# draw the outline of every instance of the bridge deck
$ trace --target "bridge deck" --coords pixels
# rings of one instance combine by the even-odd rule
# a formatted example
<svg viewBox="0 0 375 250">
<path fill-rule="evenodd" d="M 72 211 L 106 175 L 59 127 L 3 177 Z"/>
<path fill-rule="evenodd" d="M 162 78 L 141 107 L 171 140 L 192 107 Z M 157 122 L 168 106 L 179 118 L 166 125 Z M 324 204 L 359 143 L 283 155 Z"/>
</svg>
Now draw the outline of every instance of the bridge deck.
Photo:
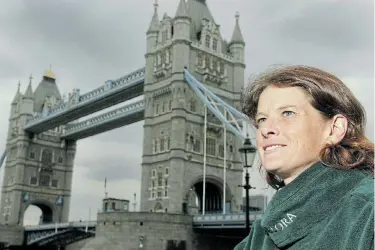
<svg viewBox="0 0 375 250">
<path fill-rule="evenodd" d="M 78 96 L 76 101 L 71 104 L 67 102 L 50 110 L 48 114 L 44 116 L 40 115 L 27 121 L 25 128 L 25 131 L 35 133 L 39 133 L 56 127 L 104 109 L 139 96 L 143 94 L 144 82 L 144 68 L 141 69 L 115 81 L 110 81 L 106 84 L 98 88 L 83 95 Z"/>
<path fill-rule="evenodd" d="M 145 102 L 143 100 L 130 104 L 124 106 L 100 115 L 75 124 L 69 124 L 64 132 L 61 137 L 62 139 L 77 140 L 81 139 L 101 133 L 110 130 L 143 120 L 144 116 Z"/>
</svg>

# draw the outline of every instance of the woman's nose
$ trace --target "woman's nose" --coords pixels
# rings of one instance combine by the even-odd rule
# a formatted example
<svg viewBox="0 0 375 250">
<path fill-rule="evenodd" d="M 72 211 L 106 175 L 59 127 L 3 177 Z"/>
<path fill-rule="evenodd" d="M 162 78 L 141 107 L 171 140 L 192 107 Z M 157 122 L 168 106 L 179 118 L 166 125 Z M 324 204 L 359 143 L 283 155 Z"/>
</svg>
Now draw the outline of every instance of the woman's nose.
<svg viewBox="0 0 375 250">
<path fill-rule="evenodd" d="M 265 121 L 260 130 L 261 130 L 261 133 L 264 138 L 269 138 L 271 136 L 275 136 L 279 135 L 279 129 L 275 126 L 276 125 L 272 122 Z"/>
</svg>

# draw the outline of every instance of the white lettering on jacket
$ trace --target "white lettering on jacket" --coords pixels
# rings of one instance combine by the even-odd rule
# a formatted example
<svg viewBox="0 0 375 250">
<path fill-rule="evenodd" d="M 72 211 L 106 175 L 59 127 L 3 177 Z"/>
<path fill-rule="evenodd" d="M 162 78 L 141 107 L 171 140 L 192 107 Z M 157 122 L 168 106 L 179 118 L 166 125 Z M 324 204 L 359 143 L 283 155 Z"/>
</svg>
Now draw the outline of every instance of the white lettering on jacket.
<svg viewBox="0 0 375 250">
<path fill-rule="evenodd" d="M 268 228 L 268 231 L 274 233 L 272 232 L 277 232 L 282 231 L 286 228 L 291 224 L 293 223 L 295 218 L 297 218 L 297 216 L 293 214 L 289 213 L 287 213 L 286 217 L 283 218 L 277 223 L 273 226 Z"/>
</svg>

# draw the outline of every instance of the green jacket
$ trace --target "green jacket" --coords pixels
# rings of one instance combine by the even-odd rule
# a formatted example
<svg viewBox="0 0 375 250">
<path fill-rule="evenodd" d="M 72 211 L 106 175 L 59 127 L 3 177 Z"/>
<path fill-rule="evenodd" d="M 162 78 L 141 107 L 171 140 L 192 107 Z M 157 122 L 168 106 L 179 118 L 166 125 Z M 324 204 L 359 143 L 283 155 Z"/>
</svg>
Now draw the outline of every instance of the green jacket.
<svg viewBox="0 0 375 250">
<path fill-rule="evenodd" d="M 283 188 L 276 193 L 268 205 L 262 218 L 254 222 L 249 236 L 236 246 L 234 250 L 271 250 L 276 249 L 291 250 L 374 250 L 374 180 L 372 175 L 358 170 L 340 170 L 325 166 L 320 163 L 316 163 Z"/>
</svg>

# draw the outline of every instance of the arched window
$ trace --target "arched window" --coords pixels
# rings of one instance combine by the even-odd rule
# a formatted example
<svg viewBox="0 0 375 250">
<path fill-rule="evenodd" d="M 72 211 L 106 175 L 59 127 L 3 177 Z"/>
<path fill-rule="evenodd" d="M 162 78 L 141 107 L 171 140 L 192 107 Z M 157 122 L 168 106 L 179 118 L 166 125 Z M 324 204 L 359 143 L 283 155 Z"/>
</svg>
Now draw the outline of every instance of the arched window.
<svg viewBox="0 0 375 250">
<path fill-rule="evenodd" d="M 196 112 L 196 104 L 195 100 L 191 100 L 190 103 L 190 111 L 192 112 Z"/>
<path fill-rule="evenodd" d="M 164 212 L 163 208 L 160 202 L 158 202 L 155 206 L 154 210 L 156 211 L 154 212 Z"/>
<path fill-rule="evenodd" d="M 49 149 L 44 149 L 42 153 L 41 160 L 41 164 L 42 162 L 43 167 L 52 167 L 52 159 L 53 155 L 51 150 Z"/>
</svg>

